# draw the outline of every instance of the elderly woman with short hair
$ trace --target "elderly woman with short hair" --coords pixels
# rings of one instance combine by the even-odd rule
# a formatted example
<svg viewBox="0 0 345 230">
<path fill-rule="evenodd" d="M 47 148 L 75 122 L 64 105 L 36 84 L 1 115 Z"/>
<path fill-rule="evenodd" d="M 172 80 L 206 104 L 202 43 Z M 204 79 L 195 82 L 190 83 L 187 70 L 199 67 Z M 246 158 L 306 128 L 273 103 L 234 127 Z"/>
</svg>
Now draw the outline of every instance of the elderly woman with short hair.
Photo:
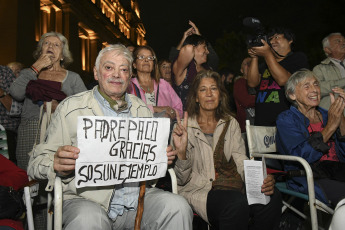
<svg viewBox="0 0 345 230">
<path fill-rule="evenodd" d="M 329 111 L 319 107 L 321 95 L 319 82 L 313 73 L 305 68 L 291 75 L 285 86 L 286 90 L 286 96 L 292 104 L 289 110 L 282 112 L 277 119 L 277 135 L 276 139 L 278 151 L 282 154 L 287 155 L 300 156 L 309 162 L 313 171 L 315 182 L 315 187 L 316 197 L 326 203 L 335 206 L 338 201 L 345 196 L 345 118 L 343 114 L 345 106 L 345 94 L 343 90 L 339 88 L 332 89 L 334 93 L 340 95 L 336 99 L 333 94 L 330 94 L 331 104 Z M 308 194 L 306 177 L 295 177 L 288 181 L 288 185 L 291 189 Z M 285 170 L 292 170 L 301 169 L 296 164 L 289 162 L 285 162 Z"/>
<path fill-rule="evenodd" d="M 43 34 L 33 55 L 36 61 L 32 64 L 30 68 L 24 69 L 20 72 L 19 77 L 12 83 L 10 90 L 12 97 L 18 101 L 24 101 L 21 117 L 21 122 L 18 129 L 18 140 L 16 153 L 18 165 L 22 169 L 26 170 L 29 159 L 28 153 L 32 150 L 36 136 L 40 114 L 40 106 L 44 106 L 46 101 L 52 101 L 52 113 L 58 104 L 63 98 L 87 90 L 79 74 L 66 69 L 67 65 L 73 62 L 72 56 L 69 50 L 68 41 L 62 34 L 55 32 L 48 32 Z M 54 88 L 53 95 L 49 93 L 51 87 Z M 41 85 L 40 92 L 36 90 Z"/>
</svg>

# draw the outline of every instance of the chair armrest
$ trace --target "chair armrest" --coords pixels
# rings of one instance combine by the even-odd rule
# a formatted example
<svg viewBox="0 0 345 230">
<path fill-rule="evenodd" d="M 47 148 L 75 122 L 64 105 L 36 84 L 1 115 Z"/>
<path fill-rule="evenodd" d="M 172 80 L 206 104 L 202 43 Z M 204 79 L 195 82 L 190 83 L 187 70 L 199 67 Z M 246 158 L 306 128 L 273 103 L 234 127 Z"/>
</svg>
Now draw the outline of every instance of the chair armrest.
<svg viewBox="0 0 345 230">
<path fill-rule="evenodd" d="M 253 153 L 252 156 L 255 157 L 261 157 L 281 160 L 290 161 L 295 161 L 299 162 L 303 166 L 306 173 L 308 188 L 308 193 L 310 205 L 309 204 L 310 208 L 311 215 L 317 216 L 316 211 L 316 210 L 317 209 L 313 208 L 316 204 L 316 200 L 315 196 L 314 185 L 313 174 L 311 168 L 309 164 L 306 160 L 301 157 L 286 155 L 271 154 L 267 154 Z M 312 226 L 317 226 L 317 223 L 312 223 Z"/>
<path fill-rule="evenodd" d="M 24 187 L 24 195 L 26 208 L 26 212 L 28 224 L 28 229 L 30 230 L 34 230 L 33 216 L 32 207 L 31 201 L 30 188 L 31 187 L 28 186 Z"/>
<path fill-rule="evenodd" d="M 62 200 L 63 202 L 62 195 L 62 185 L 61 178 L 57 176 L 55 179 L 54 192 L 54 230 L 61 230 L 62 228 Z"/>
<path fill-rule="evenodd" d="M 177 194 L 178 194 L 177 186 L 177 182 L 176 175 L 173 169 L 174 168 L 169 168 L 168 171 L 170 175 L 171 179 L 172 191 L 172 193 Z"/>
</svg>

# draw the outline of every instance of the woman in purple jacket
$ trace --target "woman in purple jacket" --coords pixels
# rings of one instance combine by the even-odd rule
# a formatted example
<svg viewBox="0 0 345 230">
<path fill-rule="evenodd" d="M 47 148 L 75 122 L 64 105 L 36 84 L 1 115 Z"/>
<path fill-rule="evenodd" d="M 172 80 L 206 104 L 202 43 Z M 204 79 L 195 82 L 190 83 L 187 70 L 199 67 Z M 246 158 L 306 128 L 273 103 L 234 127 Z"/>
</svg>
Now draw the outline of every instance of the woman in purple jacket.
<svg viewBox="0 0 345 230">
<path fill-rule="evenodd" d="M 128 92 L 137 96 L 143 100 L 151 110 L 156 117 L 167 117 L 172 119 L 172 120 L 176 119 L 176 110 L 182 115 L 182 104 L 181 100 L 175 92 L 169 83 L 163 79 L 160 79 L 158 68 L 156 55 L 151 47 L 147 46 L 140 46 L 135 49 L 133 53 L 134 61 L 133 63 L 134 75 L 128 88 Z"/>
</svg>

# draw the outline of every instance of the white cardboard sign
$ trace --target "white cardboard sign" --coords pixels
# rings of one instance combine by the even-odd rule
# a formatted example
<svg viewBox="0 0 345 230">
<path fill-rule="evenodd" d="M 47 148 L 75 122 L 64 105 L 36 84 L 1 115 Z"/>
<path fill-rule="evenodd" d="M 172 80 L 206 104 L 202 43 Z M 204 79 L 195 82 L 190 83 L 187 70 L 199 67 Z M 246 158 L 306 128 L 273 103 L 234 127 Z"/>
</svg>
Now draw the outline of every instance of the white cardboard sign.
<svg viewBox="0 0 345 230">
<path fill-rule="evenodd" d="M 154 179 L 164 177 L 167 169 L 167 163 L 166 148 L 168 143 L 170 123 L 170 119 L 166 118 L 139 118 L 99 116 L 79 116 L 78 121 L 77 138 L 80 151 L 78 159 L 76 160 L 75 177 L 76 188 L 92 186 L 104 186 L 124 183 L 127 182 L 136 182 Z"/>
</svg>

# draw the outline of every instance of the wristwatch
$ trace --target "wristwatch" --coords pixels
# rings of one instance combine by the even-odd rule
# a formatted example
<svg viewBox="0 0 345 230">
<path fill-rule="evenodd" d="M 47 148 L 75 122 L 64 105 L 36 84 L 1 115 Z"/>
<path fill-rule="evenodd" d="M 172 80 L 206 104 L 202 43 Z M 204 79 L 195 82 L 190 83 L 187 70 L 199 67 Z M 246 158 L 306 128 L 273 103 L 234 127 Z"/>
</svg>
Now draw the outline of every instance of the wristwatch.
<svg viewBox="0 0 345 230">
<path fill-rule="evenodd" d="M 4 90 L 4 92 L 2 96 L 1 94 L 0 99 L 5 97 L 7 94 Z"/>
</svg>

